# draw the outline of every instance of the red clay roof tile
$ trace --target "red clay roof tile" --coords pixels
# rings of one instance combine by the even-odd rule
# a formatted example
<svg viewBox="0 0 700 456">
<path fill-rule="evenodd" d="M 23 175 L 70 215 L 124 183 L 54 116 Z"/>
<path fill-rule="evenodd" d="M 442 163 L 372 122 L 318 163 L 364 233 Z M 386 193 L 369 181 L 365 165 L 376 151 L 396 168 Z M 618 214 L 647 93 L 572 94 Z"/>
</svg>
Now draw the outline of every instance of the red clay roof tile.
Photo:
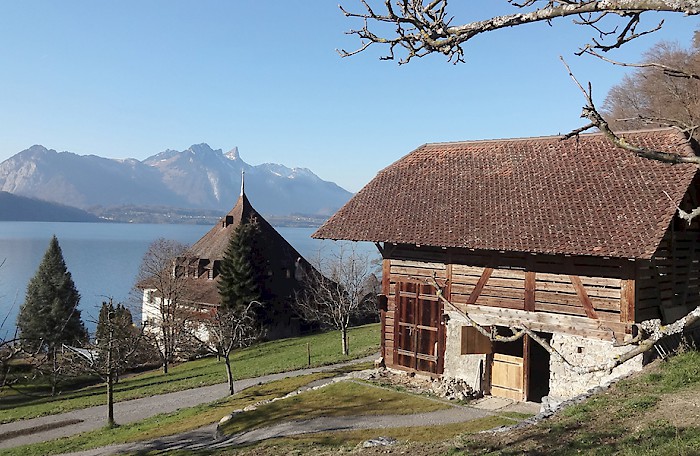
<svg viewBox="0 0 700 456">
<path fill-rule="evenodd" d="M 383 170 L 315 233 L 312 237 L 361 241 L 384 242 L 493 250 L 632 258 L 651 258 L 673 216 L 675 208 L 664 192 L 676 203 L 680 202 L 697 170 L 694 165 L 672 165 L 640 158 L 629 152 L 616 147 L 601 134 L 587 134 L 564 141 L 554 137 L 477 141 L 424 145 Z M 692 154 L 692 149 L 678 132 L 668 129 L 626 133 L 625 137 L 635 144 L 660 150 Z"/>
</svg>

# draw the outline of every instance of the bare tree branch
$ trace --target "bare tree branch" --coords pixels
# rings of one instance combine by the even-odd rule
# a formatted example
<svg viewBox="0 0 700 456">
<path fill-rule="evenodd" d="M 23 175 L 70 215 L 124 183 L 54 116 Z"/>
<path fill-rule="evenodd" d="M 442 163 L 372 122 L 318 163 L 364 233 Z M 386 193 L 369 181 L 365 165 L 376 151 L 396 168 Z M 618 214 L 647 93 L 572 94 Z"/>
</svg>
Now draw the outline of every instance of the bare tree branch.
<svg viewBox="0 0 700 456">
<path fill-rule="evenodd" d="M 337 50 L 344 57 L 357 54 L 376 44 L 388 46 L 388 53 L 383 59 L 394 60 L 397 49 L 405 52 L 405 56 L 399 59 L 399 64 L 407 63 L 414 58 L 420 58 L 432 53 L 439 53 L 447 56 L 449 62 L 465 62 L 463 45 L 474 37 L 487 32 L 531 23 L 548 22 L 570 16 L 578 18 L 577 24 L 592 27 L 599 35 L 583 48 L 605 51 L 619 47 L 641 36 L 652 33 L 660 28 L 663 22 L 651 29 L 637 31 L 641 15 L 650 11 L 675 12 L 690 15 L 700 14 L 700 0 L 677 1 L 673 0 L 549 0 L 539 7 L 537 1 L 509 2 L 512 6 L 525 11 L 507 15 L 496 16 L 483 20 L 454 25 L 454 17 L 448 14 L 448 0 L 397 0 L 392 5 L 392 0 L 384 0 L 382 13 L 377 13 L 368 0 L 359 0 L 365 11 L 353 12 L 340 5 L 340 9 L 346 17 L 363 19 L 364 24 L 362 28 L 350 30 L 347 34 L 358 36 L 362 43 L 356 51 Z M 597 24 L 610 13 L 626 19 L 625 25 L 619 33 L 616 28 L 604 30 Z M 392 25 L 395 33 L 383 36 L 370 30 L 370 23 Z M 611 44 L 606 44 L 607 37 L 614 37 Z"/>
<path fill-rule="evenodd" d="M 588 89 L 584 89 L 574 75 L 569 66 L 561 56 L 560 58 L 570 76 L 575 83 L 580 89 L 586 100 L 586 104 L 583 108 L 581 117 L 589 120 L 590 124 L 583 128 L 588 129 L 594 126 L 600 130 L 610 141 L 618 147 L 632 152 L 640 157 L 672 164 L 690 163 L 695 164 L 700 164 L 700 157 L 694 155 L 689 156 L 646 148 L 629 143 L 625 139 L 614 132 L 595 106 L 592 96 L 592 89 L 589 82 Z M 562 138 L 567 139 L 577 134 L 582 129 L 578 129 Z"/>
<path fill-rule="evenodd" d="M 624 67 L 643 68 L 652 68 L 660 70 L 666 75 L 672 77 L 689 79 L 700 80 L 700 74 L 677 67 L 670 66 L 659 62 L 637 63 L 628 63 L 615 60 L 606 57 L 597 52 L 592 49 L 586 49 L 584 52 L 611 64 Z"/>
</svg>

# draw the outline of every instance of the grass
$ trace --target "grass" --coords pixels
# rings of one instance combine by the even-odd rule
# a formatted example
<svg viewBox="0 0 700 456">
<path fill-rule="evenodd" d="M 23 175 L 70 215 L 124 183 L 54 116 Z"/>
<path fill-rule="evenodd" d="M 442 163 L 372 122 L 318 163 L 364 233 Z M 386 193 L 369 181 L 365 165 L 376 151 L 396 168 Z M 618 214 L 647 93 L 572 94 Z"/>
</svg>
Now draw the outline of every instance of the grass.
<svg viewBox="0 0 700 456">
<path fill-rule="evenodd" d="M 238 414 L 220 429 L 226 434 L 234 434 L 282 422 L 323 417 L 394 414 L 410 414 L 436 411 L 451 408 L 447 404 L 411 394 L 401 393 L 357 382 L 346 381 L 333 384 L 319 390 L 311 391 L 286 399 L 263 405 L 255 410 Z"/>
<path fill-rule="evenodd" d="M 36 456 L 78 451 L 115 444 L 149 440 L 188 431 L 217 422 L 231 411 L 287 394 L 317 380 L 332 377 L 351 370 L 368 368 L 370 364 L 366 363 L 351 367 L 341 368 L 332 371 L 288 378 L 249 388 L 229 398 L 167 414 L 161 414 L 139 422 L 110 429 L 105 428 L 62 439 L 5 450 L 2 454 L 9 456 Z M 321 389 L 309 391 L 296 396 L 263 405 L 252 411 L 240 413 L 237 417 L 246 416 L 245 421 L 231 420 L 238 422 L 236 429 L 250 429 L 259 425 L 268 425 L 280 420 L 328 416 L 416 413 L 439 410 L 450 406 L 418 396 L 390 391 L 359 383 L 339 382 Z M 402 428 L 391 431 L 393 436 L 412 435 L 421 440 L 433 438 L 438 435 L 454 435 L 464 428 L 464 423 L 461 428 L 456 425 L 438 426 L 431 430 L 420 428 Z M 347 432 L 333 438 L 329 433 L 320 434 L 320 439 L 335 442 L 347 439 L 361 440 L 368 431 Z M 475 424 L 479 430 L 512 422 L 509 418 L 492 417 L 488 420 Z M 265 415 L 272 414 L 269 421 L 260 421 L 261 413 Z M 289 440 L 303 442 L 312 440 L 296 437 Z"/>
<path fill-rule="evenodd" d="M 379 324 L 373 324 L 350 329 L 349 334 L 351 356 L 345 357 L 340 354 L 340 336 L 336 331 L 263 343 L 234 353 L 232 359 L 235 378 L 240 379 L 299 369 L 307 367 L 307 343 L 311 351 L 311 366 L 319 366 L 343 362 L 375 353 L 379 347 Z M 167 376 L 160 371 L 151 371 L 123 379 L 115 386 L 115 401 L 122 401 L 226 382 L 225 367 L 213 357 L 180 364 L 172 367 Z M 30 397 L 19 394 L 5 394 L 0 397 L 0 423 L 59 413 L 104 404 L 105 388 L 100 384 L 66 392 L 56 397 Z"/>
<path fill-rule="evenodd" d="M 462 446 L 453 448 L 453 454 L 486 455 L 518 455 L 523 454 L 564 456 L 585 454 L 600 455 L 689 455 L 700 454 L 700 416 L 697 401 L 686 399 L 700 397 L 700 353 L 694 351 L 681 354 L 657 365 L 651 371 L 620 382 L 608 391 L 597 395 L 580 404 L 569 407 L 552 419 L 542 422 L 537 426 L 492 437 L 472 438 Z"/>
<path fill-rule="evenodd" d="M 317 380 L 329 378 L 352 369 L 353 368 L 343 368 L 332 371 L 287 378 L 248 388 L 231 397 L 210 403 L 184 409 L 171 413 L 157 415 L 139 422 L 111 428 L 104 428 L 57 440 L 2 450 L 2 455 L 13 456 L 38 456 L 85 450 L 102 446 L 148 440 L 188 431 L 217 422 L 232 411 L 263 401 L 283 396 Z M 367 368 L 368 364 L 361 364 L 353 367 L 357 369 Z"/>
</svg>

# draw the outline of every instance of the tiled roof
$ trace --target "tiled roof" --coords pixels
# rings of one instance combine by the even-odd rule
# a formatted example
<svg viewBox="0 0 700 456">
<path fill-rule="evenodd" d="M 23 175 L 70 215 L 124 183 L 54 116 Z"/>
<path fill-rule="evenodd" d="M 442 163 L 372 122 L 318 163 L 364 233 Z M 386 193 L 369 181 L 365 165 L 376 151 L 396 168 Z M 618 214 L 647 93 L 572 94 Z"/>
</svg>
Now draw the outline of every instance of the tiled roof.
<svg viewBox="0 0 700 456">
<path fill-rule="evenodd" d="M 195 258 L 214 260 L 221 260 L 230 240 L 231 235 L 235 229 L 243 220 L 247 220 L 252 216 L 256 218 L 260 224 L 261 231 L 266 236 L 270 235 L 270 231 L 274 232 L 273 236 L 277 237 L 280 236 L 257 212 L 250 203 L 246 195 L 242 194 L 239 198 L 233 208 L 208 232 L 201 238 L 189 249 L 188 256 Z"/>
<path fill-rule="evenodd" d="M 564 141 L 557 137 L 473 141 L 424 145 L 383 170 L 320 228 L 312 236 L 317 238 L 396 243 L 491 250 L 636 258 L 651 258 L 673 216 L 676 203 L 680 202 L 698 169 L 693 165 L 672 165 L 644 159 L 614 146 L 602 134 L 587 134 Z M 635 144 L 659 150 L 693 154 L 692 149 L 679 132 L 669 129 L 625 133 L 624 137 Z"/>
<path fill-rule="evenodd" d="M 242 194 L 232 209 L 208 232 L 189 249 L 187 254 L 189 258 L 208 259 L 211 266 L 214 260 L 221 260 L 228 245 L 231 236 L 237 226 L 244 221 L 248 221 L 252 217 L 256 219 L 259 227 L 259 244 L 262 250 L 261 254 L 267 260 L 267 268 L 279 277 L 286 270 L 294 271 L 298 260 L 306 270 L 314 270 L 312 266 L 273 227 L 253 208 L 246 195 Z M 196 292 L 198 302 L 205 303 L 218 304 L 219 298 L 217 286 L 218 278 L 211 280 L 201 277 L 196 279 L 190 278 Z M 274 290 L 275 294 L 280 290 Z"/>
</svg>

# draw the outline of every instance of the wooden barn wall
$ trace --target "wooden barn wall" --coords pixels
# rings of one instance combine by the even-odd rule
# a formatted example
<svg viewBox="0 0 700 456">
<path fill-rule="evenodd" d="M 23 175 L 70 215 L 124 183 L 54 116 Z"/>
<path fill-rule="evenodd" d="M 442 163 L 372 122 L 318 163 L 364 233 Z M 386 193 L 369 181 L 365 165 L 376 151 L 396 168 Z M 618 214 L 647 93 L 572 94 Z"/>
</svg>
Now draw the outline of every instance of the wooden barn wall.
<svg viewBox="0 0 700 456">
<path fill-rule="evenodd" d="M 636 292 L 637 298 L 637 311 L 636 320 L 641 321 L 658 318 L 668 320 L 670 316 L 693 308 L 700 305 L 700 243 L 697 232 L 693 231 L 676 232 L 669 230 L 664 237 L 651 261 L 642 261 L 638 263 L 637 272 Z"/>
<path fill-rule="evenodd" d="M 388 298 L 388 309 L 386 313 L 385 354 L 387 363 L 392 365 L 394 315 L 396 283 L 403 280 L 426 281 L 436 276 L 441 283 L 448 280 L 449 286 L 447 292 L 451 302 L 466 310 L 479 321 L 502 325 L 514 324 L 519 321 L 528 321 L 532 330 L 565 333 L 607 340 L 629 333 L 634 316 L 634 263 L 624 260 L 583 257 L 562 257 L 513 253 L 494 254 L 489 252 L 469 251 L 397 245 L 384 247 L 385 271 L 391 273 L 384 281 L 384 292 Z"/>
</svg>

